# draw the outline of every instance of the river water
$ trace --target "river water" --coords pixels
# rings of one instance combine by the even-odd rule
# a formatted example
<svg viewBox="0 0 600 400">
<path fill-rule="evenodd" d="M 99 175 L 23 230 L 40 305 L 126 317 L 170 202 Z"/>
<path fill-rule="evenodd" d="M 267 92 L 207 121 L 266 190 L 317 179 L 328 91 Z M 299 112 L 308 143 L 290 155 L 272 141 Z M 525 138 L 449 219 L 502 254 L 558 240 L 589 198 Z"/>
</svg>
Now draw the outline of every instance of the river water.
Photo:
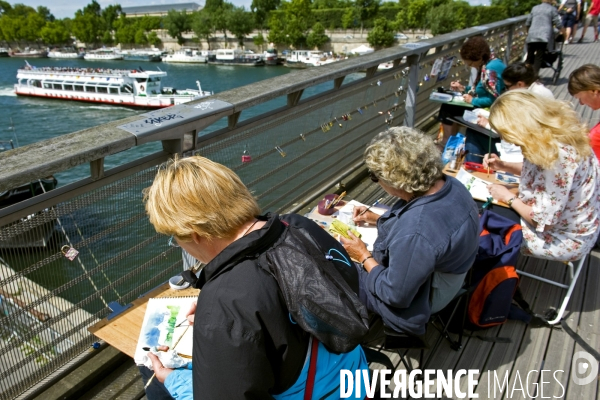
<svg viewBox="0 0 600 400">
<path fill-rule="evenodd" d="M 148 110 L 52 99 L 44 99 L 16 96 L 13 91 L 17 70 L 25 65 L 25 60 L 18 58 L 0 58 L 0 141 L 12 140 L 22 146 L 146 112 Z M 28 59 L 29 64 L 37 67 L 50 66 L 109 68 L 155 70 L 159 68 L 169 74 L 163 81 L 163 85 L 179 89 L 190 88 L 197 88 L 195 82 L 199 79 L 203 90 L 219 93 L 234 88 L 250 84 L 291 72 L 284 66 L 268 67 L 220 66 L 202 64 L 179 64 L 153 63 L 134 61 L 100 61 L 45 59 Z M 160 143 L 154 145 L 121 153 L 106 160 L 105 168 L 109 169 L 160 149 Z M 60 186 L 82 178 L 89 174 L 89 167 L 86 165 L 67 172 L 56 174 Z M 271 102 L 262 108 L 258 107 L 243 113 L 244 119 L 278 105 Z M 205 133 L 218 128 L 223 124 L 216 124 L 208 129 Z M 279 105 L 283 105 L 286 99 L 282 99 Z"/>
</svg>

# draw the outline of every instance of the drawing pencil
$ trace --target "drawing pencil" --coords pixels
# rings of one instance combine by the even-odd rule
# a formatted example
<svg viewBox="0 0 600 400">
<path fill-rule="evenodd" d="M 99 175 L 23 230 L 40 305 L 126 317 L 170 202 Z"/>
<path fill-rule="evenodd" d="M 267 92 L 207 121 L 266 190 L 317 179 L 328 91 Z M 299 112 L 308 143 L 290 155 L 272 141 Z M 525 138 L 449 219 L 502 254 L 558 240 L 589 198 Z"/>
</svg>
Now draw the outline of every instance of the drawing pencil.
<svg viewBox="0 0 600 400">
<path fill-rule="evenodd" d="M 382 198 L 381 198 L 376 201 L 376 202 L 369 206 L 367 208 L 357 215 L 357 216 L 361 216 L 362 215 L 368 211 L 370 210 L 370 208 L 376 205 L 381 201 L 384 199 Z"/>
</svg>

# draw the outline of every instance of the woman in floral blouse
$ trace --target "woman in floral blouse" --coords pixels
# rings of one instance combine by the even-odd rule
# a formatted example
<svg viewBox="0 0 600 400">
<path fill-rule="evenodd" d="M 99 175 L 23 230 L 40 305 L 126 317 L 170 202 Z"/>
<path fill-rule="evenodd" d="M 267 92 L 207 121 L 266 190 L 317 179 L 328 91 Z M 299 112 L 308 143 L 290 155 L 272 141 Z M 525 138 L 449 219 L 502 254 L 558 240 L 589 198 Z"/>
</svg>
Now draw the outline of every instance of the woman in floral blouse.
<svg viewBox="0 0 600 400">
<path fill-rule="evenodd" d="M 526 90 L 512 90 L 500 96 L 491 108 L 490 123 L 503 139 L 522 148 L 524 163 L 511 163 L 502 161 L 496 154 L 485 155 L 484 166 L 521 175 L 518 197 L 511 193 L 504 185 L 493 184 L 488 187 L 493 198 L 508 204 L 520 215 L 524 238 L 521 250 L 523 254 L 548 259 L 563 261 L 578 260 L 592 249 L 598 236 L 600 220 L 600 166 L 590 147 L 586 126 L 580 122 L 576 112 L 566 103 L 541 97 Z"/>
</svg>

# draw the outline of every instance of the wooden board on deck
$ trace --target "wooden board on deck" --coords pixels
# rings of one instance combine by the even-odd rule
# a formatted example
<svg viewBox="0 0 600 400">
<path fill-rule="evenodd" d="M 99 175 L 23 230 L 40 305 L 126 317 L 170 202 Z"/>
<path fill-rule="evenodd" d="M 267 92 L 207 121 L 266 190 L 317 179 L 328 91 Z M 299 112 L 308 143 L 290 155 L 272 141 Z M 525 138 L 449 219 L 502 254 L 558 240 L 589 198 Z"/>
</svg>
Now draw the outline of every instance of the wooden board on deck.
<svg viewBox="0 0 600 400">
<path fill-rule="evenodd" d="M 134 356 L 144 317 L 146 310 L 148 299 L 159 297 L 188 297 L 192 296 L 196 297 L 200 293 L 198 289 L 189 288 L 182 290 L 174 290 L 169 287 L 167 282 L 143 296 L 137 299 L 132 302 L 133 306 L 110 320 L 105 318 L 96 324 L 90 327 L 89 331 L 112 346 L 133 358 Z"/>
</svg>

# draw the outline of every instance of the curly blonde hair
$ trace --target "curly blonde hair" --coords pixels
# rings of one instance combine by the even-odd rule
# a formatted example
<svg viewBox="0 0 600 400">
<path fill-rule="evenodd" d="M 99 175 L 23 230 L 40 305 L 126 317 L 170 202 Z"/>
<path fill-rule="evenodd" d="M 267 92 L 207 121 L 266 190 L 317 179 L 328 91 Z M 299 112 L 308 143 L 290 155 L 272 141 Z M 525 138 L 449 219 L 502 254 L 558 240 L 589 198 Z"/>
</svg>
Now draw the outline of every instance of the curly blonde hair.
<svg viewBox="0 0 600 400">
<path fill-rule="evenodd" d="M 144 198 L 147 213 L 152 224 L 159 233 L 175 236 L 182 241 L 190 242 L 193 232 L 204 238 L 232 238 L 244 224 L 260 214 L 260 209 L 255 199 L 237 175 L 227 167 L 200 156 L 181 159 L 177 157 L 160 166 L 152 186 L 144 191 Z"/>
<path fill-rule="evenodd" d="M 578 116 L 568 103 L 544 98 L 525 89 L 518 89 L 509 91 L 501 95 L 493 104 L 490 110 L 490 125 L 501 135 L 502 139 L 521 147 L 524 157 L 533 164 L 546 169 L 552 168 L 559 157 L 559 145 L 570 145 L 578 152 L 578 160 L 588 157 L 591 153 L 588 135 L 588 130 L 585 124 L 581 123 Z"/>
<path fill-rule="evenodd" d="M 427 136 L 417 129 L 406 127 L 393 127 L 376 135 L 366 149 L 364 155 L 365 162 L 369 170 L 392 187 L 417 195 L 427 192 L 443 175 L 442 171 L 443 167 L 440 152 L 435 145 L 431 137 Z"/>
</svg>

